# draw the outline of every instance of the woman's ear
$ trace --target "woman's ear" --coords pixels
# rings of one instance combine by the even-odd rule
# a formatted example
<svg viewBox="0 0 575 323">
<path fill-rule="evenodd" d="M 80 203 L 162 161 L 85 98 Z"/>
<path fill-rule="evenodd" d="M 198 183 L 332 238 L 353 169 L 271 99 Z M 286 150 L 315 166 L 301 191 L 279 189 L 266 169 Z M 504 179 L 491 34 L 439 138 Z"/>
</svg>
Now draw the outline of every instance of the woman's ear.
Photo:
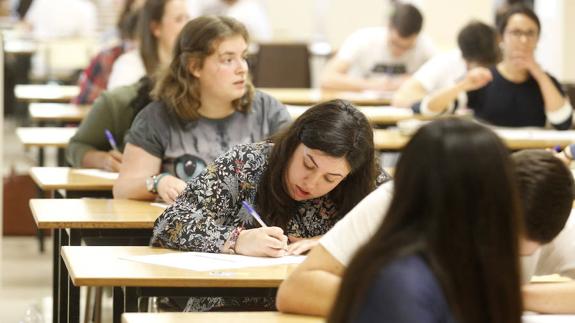
<svg viewBox="0 0 575 323">
<path fill-rule="evenodd" d="M 154 36 L 156 39 L 160 38 L 161 32 L 161 24 L 155 21 L 151 21 L 149 27 L 150 31 Z"/>
<path fill-rule="evenodd" d="M 197 59 L 190 58 L 188 62 L 188 66 L 187 67 L 190 74 L 197 78 L 200 78 L 201 74 L 201 67 L 198 65 L 200 65 Z"/>
</svg>

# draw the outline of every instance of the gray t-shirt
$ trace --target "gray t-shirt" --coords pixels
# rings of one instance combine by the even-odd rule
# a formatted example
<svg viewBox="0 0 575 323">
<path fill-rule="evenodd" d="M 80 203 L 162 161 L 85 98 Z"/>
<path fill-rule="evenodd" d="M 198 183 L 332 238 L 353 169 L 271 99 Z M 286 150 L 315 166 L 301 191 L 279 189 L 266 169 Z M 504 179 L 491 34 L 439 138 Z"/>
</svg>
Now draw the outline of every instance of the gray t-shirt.
<svg viewBox="0 0 575 323">
<path fill-rule="evenodd" d="M 251 112 L 247 113 L 236 112 L 223 119 L 215 119 L 201 118 L 195 121 L 184 121 L 168 110 L 164 103 L 157 101 L 150 104 L 137 115 L 126 137 L 126 141 L 143 149 L 152 155 L 162 159 L 162 172 L 167 172 L 184 180 L 197 176 L 213 160 L 236 145 L 256 142 L 264 140 L 290 122 L 291 118 L 286 108 L 274 98 L 264 93 L 256 91 L 253 100 Z"/>
</svg>

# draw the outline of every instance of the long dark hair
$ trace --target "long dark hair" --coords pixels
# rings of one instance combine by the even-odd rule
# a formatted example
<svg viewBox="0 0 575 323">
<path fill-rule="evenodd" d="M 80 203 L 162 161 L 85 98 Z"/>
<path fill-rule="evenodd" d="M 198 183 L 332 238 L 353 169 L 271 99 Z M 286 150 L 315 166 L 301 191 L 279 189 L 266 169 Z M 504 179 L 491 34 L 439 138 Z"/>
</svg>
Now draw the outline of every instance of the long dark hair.
<svg viewBox="0 0 575 323">
<path fill-rule="evenodd" d="M 200 81 L 190 71 L 190 64 L 192 63 L 199 67 L 203 66 L 205 58 L 214 53 L 219 43 L 224 39 L 239 35 L 249 44 L 249 37 L 245 26 L 233 18 L 216 16 L 202 16 L 188 22 L 183 28 L 176 41 L 172 60 L 168 69 L 163 70 L 152 93 L 152 97 L 157 100 L 161 100 L 183 120 L 196 120 L 200 118 L 199 110 L 201 105 Z M 240 98 L 233 101 L 232 105 L 236 111 L 245 112 L 250 111 L 254 92 L 252 84 L 248 80 L 245 94 Z"/>
<path fill-rule="evenodd" d="M 256 197 L 256 206 L 271 224 L 284 228 L 289 220 L 295 213 L 296 202 L 290 198 L 285 185 L 285 176 L 288 162 L 297 147 L 301 143 L 310 148 L 319 150 L 333 157 L 345 157 L 351 168 L 350 174 L 336 187 L 329 194 L 333 201 L 337 202 L 337 211 L 339 218 L 347 213 L 364 197 L 374 189 L 377 174 L 372 129 L 366 117 L 356 108 L 348 102 L 341 100 L 334 100 L 315 105 L 302 114 L 292 125 L 272 138 L 274 145 L 269 160 L 269 166 L 263 174 L 258 186 Z"/>
<path fill-rule="evenodd" d="M 354 257 L 344 275 L 339 293 L 328 322 L 345 322 L 356 315 L 359 306 L 364 300 L 366 292 L 377 273 L 387 264 L 400 257 L 415 254 L 422 254 L 438 279 L 456 321 L 463 323 L 478 323 L 493 322 L 520 323 L 522 304 L 521 300 L 518 255 L 519 232 L 521 228 L 521 212 L 515 180 L 507 149 L 492 131 L 476 123 L 459 119 L 449 118 L 433 122 L 421 128 L 403 150 L 396 169 L 394 195 L 384 221 L 374 236 Z"/>
<path fill-rule="evenodd" d="M 160 60 L 158 52 L 159 43 L 157 38 L 153 33 L 151 29 L 152 23 L 160 24 L 165 11 L 166 4 L 172 0 L 146 0 L 139 13 L 137 30 L 139 43 L 139 51 L 142 58 L 147 75 L 152 75 L 160 65 Z"/>
</svg>

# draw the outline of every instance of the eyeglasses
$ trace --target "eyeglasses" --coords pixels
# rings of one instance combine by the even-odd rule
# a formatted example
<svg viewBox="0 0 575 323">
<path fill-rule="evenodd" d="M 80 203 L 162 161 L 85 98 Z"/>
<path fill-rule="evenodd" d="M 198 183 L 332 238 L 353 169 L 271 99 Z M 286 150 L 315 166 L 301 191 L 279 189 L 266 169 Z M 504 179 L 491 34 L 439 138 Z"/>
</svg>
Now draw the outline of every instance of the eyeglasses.
<svg viewBox="0 0 575 323">
<path fill-rule="evenodd" d="M 535 30 L 524 31 L 517 29 L 514 29 L 506 31 L 506 34 L 510 35 L 513 39 L 519 40 L 524 36 L 528 41 L 532 41 L 536 40 L 538 36 L 538 32 L 534 31 Z"/>
</svg>

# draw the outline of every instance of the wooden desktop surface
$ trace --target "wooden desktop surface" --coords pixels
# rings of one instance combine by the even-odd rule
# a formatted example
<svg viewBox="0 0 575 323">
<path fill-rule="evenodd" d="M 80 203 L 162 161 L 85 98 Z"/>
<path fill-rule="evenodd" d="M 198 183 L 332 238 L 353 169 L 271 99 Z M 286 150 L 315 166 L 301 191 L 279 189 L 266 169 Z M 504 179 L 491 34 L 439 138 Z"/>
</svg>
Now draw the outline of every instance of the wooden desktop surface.
<svg viewBox="0 0 575 323">
<path fill-rule="evenodd" d="M 76 133 L 77 129 L 76 127 L 19 127 L 16 131 L 17 136 L 25 147 L 52 147 L 63 148 L 67 147 L 70 138 Z"/>
<path fill-rule="evenodd" d="M 79 123 L 85 118 L 89 111 L 90 106 L 84 105 L 78 106 L 78 105 L 59 103 L 32 103 L 29 107 L 29 113 L 33 122 L 74 122 Z M 374 124 L 396 124 L 398 121 L 415 118 L 420 119 L 429 119 L 420 115 L 414 115 L 412 111 L 408 109 L 397 108 L 388 106 L 361 106 L 359 108 L 366 116 L 369 121 Z M 289 113 L 294 120 L 306 111 L 310 106 L 298 106 L 288 105 L 287 108 Z"/>
<path fill-rule="evenodd" d="M 260 88 L 258 89 L 274 97 L 282 103 L 292 105 L 313 105 L 322 102 L 334 99 L 344 99 L 350 101 L 356 105 L 365 105 L 380 106 L 389 105 L 391 101 L 391 93 L 361 92 L 331 91 L 323 91 L 319 89 L 299 88 Z"/>
<path fill-rule="evenodd" d="M 147 247 L 105 247 L 83 246 L 63 246 L 62 251 L 62 257 L 68 269 L 71 278 L 75 286 L 115 286 L 138 287 L 179 287 L 248 288 L 276 288 L 292 272 L 296 265 L 279 265 L 275 266 L 225 270 L 225 275 L 220 271 L 215 272 L 186 270 L 178 268 L 142 263 L 130 260 L 122 259 L 123 257 L 145 255 L 155 255 L 180 252 L 175 250 Z"/>
<path fill-rule="evenodd" d="M 516 136 L 510 136 L 511 131 L 501 135 L 508 148 L 513 150 L 528 149 L 543 149 L 555 147 L 556 145 L 565 146 L 574 142 L 575 142 L 575 132 L 573 132 L 573 138 L 568 138 L 565 136 L 554 138 L 552 136 L 540 137 L 533 135 L 527 136 L 523 138 Z M 379 150 L 401 150 L 411 138 L 411 136 L 402 135 L 398 129 L 374 129 L 374 138 L 375 148 Z M 547 130 L 547 131 L 539 129 L 533 131 L 532 134 L 536 134 L 538 133 L 546 135 L 556 133 L 563 135 L 571 134 L 564 131 Z"/>
<path fill-rule="evenodd" d="M 78 86 L 74 85 L 63 85 L 41 84 L 20 84 L 15 86 L 15 90 L 14 91 L 16 99 L 21 102 L 43 102 L 66 103 L 70 102 L 75 97 L 79 94 L 80 90 Z"/>
<path fill-rule="evenodd" d="M 88 113 L 91 105 L 79 105 L 60 103 L 31 103 L 29 106 L 29 111 L 30 117 L 33 122 L 71 122 L 78 123 L 82 121 Z"/>
<path fill-rule="evenodd" d="M 321 323 L 325 322 L 325 318 L 311 316 L 287 314 L 276 312 L 229 312 L 225 313 L 221 312 L 204 312 L 202 313 L 124 313 L 122 316 L 122 323 L 197 323 L 201 322 L 220 323 L 231 323 L 229 322 L 240 323 L 262 322 L 271 323 Z"/>
<path fill-rule="evenodd" d="M 86 229 L 149 229 L 153 228 L 154 222 L 159 215 L 164 211 L 164 208 L 156 206 L 147 201 L 139 201 L 120 199 L 95 199 L 86 198 L 82 199 L 31 199 L 29 203 L 33 216 L 39 229 L 81 228 Z"/>
<path fill-rule="evenodd" d="M 32 167 L 29 172 L 31 177 L 40 188 L 45 191 L 64 189 L 64 190 L 85 191 L 97 191 L 112 190 L 115 179 L 100 177 L 85 173 L 86 169 L 77 169 L 66 167 Z M 117 177 L 117 173 L 111 173 L 111 175 Z"/>
</svg>

